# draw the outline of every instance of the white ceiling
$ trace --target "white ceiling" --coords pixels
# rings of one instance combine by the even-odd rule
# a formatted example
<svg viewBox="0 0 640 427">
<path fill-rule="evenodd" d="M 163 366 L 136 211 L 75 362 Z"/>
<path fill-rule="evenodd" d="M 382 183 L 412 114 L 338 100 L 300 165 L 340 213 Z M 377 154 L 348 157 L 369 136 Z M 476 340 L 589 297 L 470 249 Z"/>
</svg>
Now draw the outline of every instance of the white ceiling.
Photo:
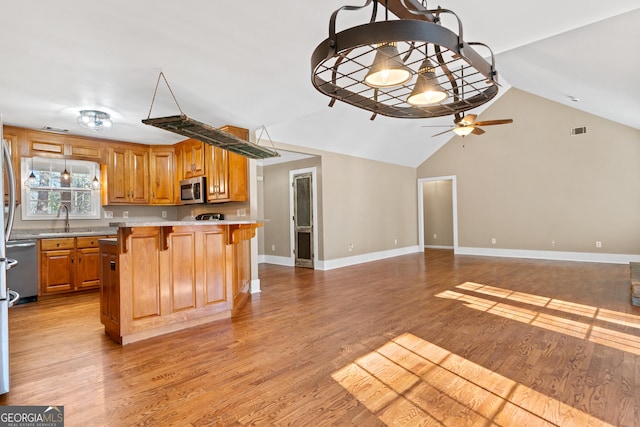
<svg viewBox="0 0 640 427">
<path fill-rule="evenodd" d="M 170 144 L 184 138 L 140 123 L 147 116 L 159 71 L 163 71 L 185 115 L 214 126 L 229 124 L 258 130 L 264 125 L 274 141 L 415 167 L 421 163 L 450 138 L 451 134 L 431 139 L 432 130 L 421 125 L 451 124 L 452 118 L 411 120 L 380 117 L 370 122 L 370 113 L 339 102 L 329 109 L 329 99 L 315 90 L 311 83 L 310 57 L 314 47 L 327 37 L 329 17 L 334 10 L 346 4 L 365 4 L 363 0 L 213 2 L 209 0 L 114 0 L 105 3 L 70 0 L 4 1 L 0 26 L 0 111 L 6 124 L 38 129 L 45 126 L 68 129 L 70 133 L 151 144 Z M 463 22 L 465 41 L 483 41 L 494 50 L 503 92 L 512 86 L 640 129 L 640 81 L 635 74 L 640 67 L 640 5 L 638 0 L 607 2 L 584 0 L 517 2 L 506 0 L 482 1 L 442 0 L 440 6 L 455 11 Z M 115 128 L 103 134 L 82 130 L 75 121 L 80 109 L 98 109 L 112 114 Z M 150 117 L 178 114 L 179 110 L 162 82 Z M 341 12 L 338 21 L 338 29 L 365 22 L 368 12 Z"/>
</svg>

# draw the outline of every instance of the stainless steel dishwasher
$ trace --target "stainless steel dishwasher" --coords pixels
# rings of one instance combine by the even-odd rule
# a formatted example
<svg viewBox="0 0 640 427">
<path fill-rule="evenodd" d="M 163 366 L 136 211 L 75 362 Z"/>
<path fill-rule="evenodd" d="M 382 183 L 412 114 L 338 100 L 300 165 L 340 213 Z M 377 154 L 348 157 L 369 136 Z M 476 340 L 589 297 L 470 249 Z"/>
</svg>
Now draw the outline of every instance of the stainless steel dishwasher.
<svg viewBox="0 0 640 427">
<path fill-rule="evenodd" d="M 38 266 L 36 240 L 11 240 L 6 243 L 6 249 L 7 257 L 18 261 L 18 264 L 7 271 L 7 279 L 11 289 L 17 291 L 21 297 L 15 304 L 37 301 L 38 289 Z"/>
</svg>

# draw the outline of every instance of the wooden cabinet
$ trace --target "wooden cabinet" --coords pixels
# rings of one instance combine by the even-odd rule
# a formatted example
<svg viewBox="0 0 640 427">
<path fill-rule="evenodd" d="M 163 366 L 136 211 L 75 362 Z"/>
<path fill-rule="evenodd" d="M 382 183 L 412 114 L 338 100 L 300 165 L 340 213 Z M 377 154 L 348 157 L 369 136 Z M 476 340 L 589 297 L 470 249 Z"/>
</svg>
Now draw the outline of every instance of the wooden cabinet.
<svg viewBox="0 0 640 427">
<path fill-rule="evenodd" d="M 105 325 L 105 332 L 118 343 L 125 344 L 209 321 L 231 317 L 231 310 L 236 308 L 247 299 L 251 281 L 249 241 L 255 235 L 255 231 L 262 223 L 246 224 L 217 224 L 126 227 L 119 230 L 118 242 L 109 247 L 104 241 L 100 245 L 102 272 L 101 295 L 101 320 Z M 113 293 L 118 292 L 119 300 Z"/>
<path fill-rule="evenodd" d="M 248 201 L 248 162 L 246 157 L 207 144 L 206 148 L 207 184 L 207 202 Z M 248 130 L 232 126 L 225 126 L 219 129 L 232 134 L 244 140 L 248 140 Z"/>
<path fill-rule="evenodd" d="M 2 139 L 7 143 L 11 156 L 11 162 L 14 170 L 15 178 L 15 189 L 16 205 L 20 205 L 21 195 L 21 171 L 19 161 L 19 139 L 18 132 L 13 131 L 5 126 L 3 131 L 3 135 Z M 8 201 L 8 181 L 5 174 L 3 180 L 5 200 L 5 205 Z"/>
<path fill-rule="evenodd" d="M 152 146 L 150 153 L 150 177 L 151 205 L 173 205 L 175 202 L 174 195 L 177 185 L 174 172 L 174 152 L 173 147 L 159 146 Z"/>
<path fill-rule="evenodd" d="M 146 146 L 141 148 L 112 146 L 108 150 L 107 180 L 107 204 L 148 204 L 150 199 L 149 196 L 149 151 Z"/>
<path fill-rule="evenodd" d="M 48 239 L 44 239 L 40 240 L 40 289 L 42 294 L 48 294 L 60 292 L 68 292 L 74 290 L 74 274 L 75 238 Z"/>
<path fill-rule="evenodd" d="M 120 343 L 120 297 L 119 274 L 118 249 L 117 239 L 109 241 L 102 241 L 100 244 L 100 273 L 101 277 L 100 292 L 100 317 L 101 321 L 105 326 L 105 332 L 113 339 Z"/>
<path fill-rule="evenodd" d="M 205 158 L 205 144 L 201 141 L 193 139 L 189 139 L 176 144 L 176 152 L 180 151 L 181 167 L 182 173 L 179 178 L 180 179 L 196 177 L 205 175 L 205 169 L 206 165 Z"/>
<path fill-rule="evenodd" d="M 53 239 L 41 239 L 39 243 L 40 249 L 39 253 L 40 263 L 40 288 L 41 294 L 49 294 L 95 288 L 100 285 L 100 258 L 98 240 L 106 236 L 90 236 L 86 237 L 73 237 Z"/>
</svg>

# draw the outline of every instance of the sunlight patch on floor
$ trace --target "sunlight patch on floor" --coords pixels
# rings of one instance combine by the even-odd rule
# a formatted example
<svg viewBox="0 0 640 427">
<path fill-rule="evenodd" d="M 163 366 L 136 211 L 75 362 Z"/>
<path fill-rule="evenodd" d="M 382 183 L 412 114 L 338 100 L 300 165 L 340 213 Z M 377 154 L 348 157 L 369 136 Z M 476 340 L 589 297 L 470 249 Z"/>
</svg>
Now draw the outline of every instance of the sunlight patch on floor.
<svg viewBox="0 0 640 427">
<path fill-rule="evenodd" d="M 514 381 L 409 333 L 405 333 L 388 342 L 381 347 L 335 372 L 332 377 L 387 425 L 474 425 L 511 426 L 515 425 L 538 426 L 560 425 L 565 426 L 610 425 L 581 411 Z"/>
</svg>

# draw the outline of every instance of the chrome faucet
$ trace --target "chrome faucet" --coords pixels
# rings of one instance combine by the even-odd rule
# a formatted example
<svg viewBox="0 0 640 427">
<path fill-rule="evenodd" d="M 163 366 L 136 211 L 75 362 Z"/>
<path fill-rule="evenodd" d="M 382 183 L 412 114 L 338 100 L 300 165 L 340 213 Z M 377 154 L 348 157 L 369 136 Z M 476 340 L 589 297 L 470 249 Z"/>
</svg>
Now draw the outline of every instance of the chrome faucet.
<svg viewBox="0 0 640 427">
<path fill-rule="evenodd" d="M 64 231 L 69 233 L 70 229 L 69 218 L 69 210 L 67 205 L 65 204 L 61 204 L 59 208 L 57 213 L 57 217 L 60 217 L 60 212 L 64 207 L 65 213 L 65 227 Z"/>
</svg>

